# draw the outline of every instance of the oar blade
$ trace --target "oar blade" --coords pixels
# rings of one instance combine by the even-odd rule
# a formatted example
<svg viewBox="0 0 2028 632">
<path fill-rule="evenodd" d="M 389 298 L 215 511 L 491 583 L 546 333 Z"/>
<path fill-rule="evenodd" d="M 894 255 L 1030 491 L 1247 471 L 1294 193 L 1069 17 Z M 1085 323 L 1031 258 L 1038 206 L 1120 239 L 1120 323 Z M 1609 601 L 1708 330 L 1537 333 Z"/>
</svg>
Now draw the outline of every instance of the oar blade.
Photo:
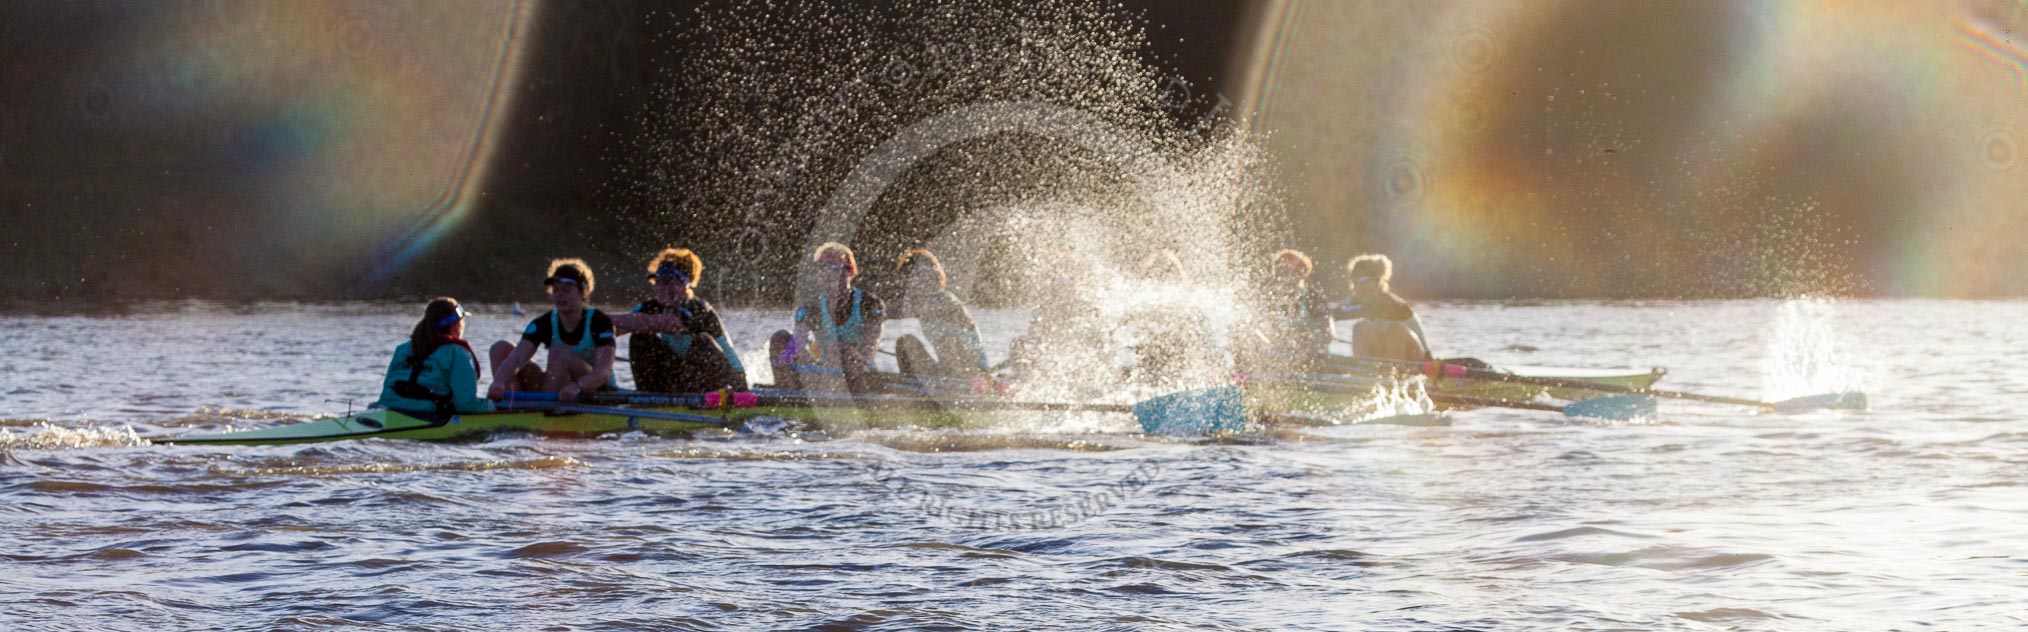
<svg viewBox="0 0 2028 632">
<path fill-rule="evenodd" d="M 1612 395 L 1575 401 L 1564 406 L 1563 412 L 1566 416 L 1620 421 L 1653 418 L 1658 410 L 1657 399 L 1642 395 Z"/>
<path fill-rule="evenodd" d="M 1838 393 L 1826 393 L 1789 399 L 1773 403 L 1773 410 L 1778 413 L 1789 414 L 1823 410 L 1866 410 L 1868 406 L 1866 395 L 1858 390 Z"/>
<path fill-rule="evenodd" d="M 1221 386 L 1177 392 L 1149 399 L 1135 404 L 1131 409 L 1146 433 L 1167 436 L 1199 436 L 1215 432 L 1229 432 L 1244 429 L 1245 423 L 1241 391 L 1237 386 Z"/>
</svg>

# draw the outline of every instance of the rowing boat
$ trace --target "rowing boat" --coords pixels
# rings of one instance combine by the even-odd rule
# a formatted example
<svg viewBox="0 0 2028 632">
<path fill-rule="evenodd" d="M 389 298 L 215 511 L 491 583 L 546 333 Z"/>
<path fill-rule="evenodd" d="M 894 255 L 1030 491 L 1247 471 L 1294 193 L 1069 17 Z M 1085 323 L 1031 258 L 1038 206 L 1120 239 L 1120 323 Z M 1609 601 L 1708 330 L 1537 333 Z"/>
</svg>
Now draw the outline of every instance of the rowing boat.
<svg viewBox="0 0 2028 632">
<path fill-rule="evenodd" d="M 642 406 L 567 413 L 527 409 L 456 415 L 437 420 L 392 410 L 377 410 L 268 428 L 157 438 L 154 443 L 193 445 L 274 445 L 374 438 L 429 441 L 470 440 L 500 433 L 521 433 L 552 437 L 582 438 L 635 431 L 660 435 L 688 435 L 704 430 L 735 427 L 754 419 L 773 419 L 801 423 L 819 429 L 913 427 L 935 428 L 990 427 L 1033 420 L 1036 408 L 992 407 L 992 399 L 959 394 L 927 392 L 924 397 L 890 398 L 871 403 L 864 398 L 844 404 L 834 395 L 812 403 L 731 408 L 695 406 Z M 1374 388 L 1384 388 L 1395 378 L 1377 371 L 1351 371 L 1255 381 L 1245 386 L 1245 409 L 1269 418 L 1291 414 L 1347 420 L 1347 412 L 1373 410 Z M 1525 401 L 1543 394 L 1562 399 L 1582 399 L 1596 392 L 1476 379 L 1443 378 L 1429 382 L 1429 393 L 1484 400 Z M 1593 381 L 1622 386 L 1647 387 L 1661 377 L 1661 371 L 1603 370 L 1544 367 L 1506 367 L 1505 374 Z M 1126 407 L 1063 405 L 1098 414 L 1121 414 Z M 1470 408 L 1455 404 L 1438 408 L 1450 410 Z"/>
<path fill-rule="evenodd" d="M 723 428 L 736 428 L 749 421 L 763 419 L 797 422 L 817 429 L 914 427 L 933 428 L 976 427 L 1013 423 L 1022 418 L 1033 419 L 1034 412 L 1008 409 L 987 410 L 958 406 L 946 407 L 922 398 L 911 405 L 787 405 L 740 408 L 708 408 L 685 406 L 600 407 L 597 412 L 556 413 L 548 410 L 514 410 L 456 415 L 437 421 L 403 412 L 383 409 L 268 428 L 157 438 L 153 443 L 191 445 L 262 445 L 307 443 L 374 438 L 427 441 L 473 440 L 500 433 L 520 433 L 559 438 L 586 438 L 637 431 L 657 435 L 689 436 L 699 431 Z"/>
<path fill-rule="evenodd" d="M 1469 398 L 1526 401 L 1542 396 L 1564 400 L 1587 399 L 1611 392 L 1583 388 L 1551 387 L 1528 383 L 1529 379 L 1595 383 L 1624 388 L 1648 388 L 1665 375 L 1664 369 L 1602 369 L 1542 366 L 1509 365 L 1498 367 L 1482 367 L 1477 370 L 1524 379 L 1518 382 L 1474 377 L 1442 377 L 1425 379 L 1424 388 L 1431 394 Z M 1334 358 L 1330 365 L 1336 372 L 1325 375 L 1305 375 L 1297 383 L 1324 384 L 1345 388 L 1332 390 L 1370 390 L 1374 387 L 1387 387 L 1401 380 L 1394 373 Z"/>
<path fill-rule="evenodd" d="M 1332 362 L 1333 373 L 1274 374 L 1257 376 L 1245 388 L 1248 411 L 1289 411 L 1333 417 L 1391 412 L 1377 407 L 1386 405 L 1385 396 L 1391 394 L 1397 399 L 1416 399 L 1401 388 L 1408 378 L 1369 366 L 1358 366 L 1342 361 Z M 1543 396 L 1572 401 L 1599 397 L 1609 392 L 1579 388 L 1556 387 L 1478 378 L 1442 377 L 1422 381 L 1424 391 L 1435 400 L 1435 411 L 1454 411 L 1476 409 L 1474 402 L 1528 402 Z M 1514 377 L 1594 382 L 1617 387 L 1646 388 L 1664 376 L 1662 369 L 1597 369 L 1533 366 L 1511 366 L 1485 369 Z"/>
</svg>

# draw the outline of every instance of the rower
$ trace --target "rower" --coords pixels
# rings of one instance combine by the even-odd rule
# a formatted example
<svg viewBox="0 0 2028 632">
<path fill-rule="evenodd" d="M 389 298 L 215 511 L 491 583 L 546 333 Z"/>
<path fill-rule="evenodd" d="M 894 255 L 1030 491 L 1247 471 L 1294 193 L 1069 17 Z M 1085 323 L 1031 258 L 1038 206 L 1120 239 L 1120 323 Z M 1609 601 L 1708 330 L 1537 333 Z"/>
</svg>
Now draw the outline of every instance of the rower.
<svg viewBox="0 0 2028 632">
<path fill-rule="evenodd" d="M 532 390 L 529 383 L 539 376 L 539 390 L 557 393 L 558 401 L 574 402 L 581 392 L 591 390 L 617 390 L 613 374 L 616 336 L 610 316 L 586 304 L 594 289 L 594 279 L 589 266 L 579 258 L 552 260 L 545 282 L 555 308 L 537 317 L 527 325 L 519 342 L 511 346 L 505 341 L 496 342 L 490 352 L 496 363 L 496 379 L 489 391 L 489 397 L 497 400 L 516 390 Z M 541 347 L 548 347 L 547 371 L 535 371 L 529 362 Z M 503 375 L 513 375 L 514 379 L 499 379 Z"/>
<path fill-rule="evenodd" d="M 1432 358 L 1419 320 L 1408 303 L 1389 289 L 1392 269 L 1391 259 L 1382 254 L 1365 254 L 1348 261 L 1348 269 L 1352 277 L 1350 306 L 1334 314 L 1335 319 L 1358 319 L 1353 328 L 1353 355 L 1357 357 L 1403 361 L 1424 361 Z"/>
<path fill-rule="evenodd" d="M 798 366 L 819 366 L 843 372 L 847 389 L 857 394 L 877 391 L 873 363 L 886 316 L 884 303 L 879 297 L 851 285 L 859 271 L 854 254 L 843 244 L 828 242 L 816 248 L 810 257 L 818 283 L 817 300 L 802 305 L 795 311 L 793 329 L 775 332 L 770 341 L 770 358 L 777 388 L 796 390 L 803 388 Z"/>
<path fill-rule="evenodd" d="M 381 395 L 372 406 L 401 412 L 420 418 L 443 418 L 462 413 L 491 412 L 493 403 L 479 397 L 477 388 L 480 366 L 470 346 L 462 337 L 465 330 L 466 313 L 455 299 L 440 296 L 428 303 L 421 319 L 413 328 L 410 339 L 396 348 L 386 374 Z"/>
<path fill-rule="evenodd" d="M 917 318 L 923 336 L 903 336 L 896 341 L 896 358 L 902 375 L 972 380 L 986 377 L 990 369 L 976 323 L 963 302 L 948 289 L 948 277 L 938 258 L 928 249 L 916 248 L 905 251 L 897 260 L 896 271 L 904 278 L 905 290 L 900 306 L 889 318 Z"/>
<path fill-rule="evenodd" d="M 1008 358 L 1009 377 L 1018 382 L 1110 384 L 1122 378 L 1113 365 L 1115 352 L 1111 328 L 1094 302 L 1093 291 L 1090 287 L 1093 265 L 1083 254 L 1067 250 L 1056 253 L 1048 260 L 1029 269 L 1040 273 L 1035 281 L 1036 310 L 1024 333 L 1010 343 Z"/>
<path fill-rule="evenodd" d="M 1301 370 L 1328 352 L 1332 334 L 1331 312 L 1320 294 L 1306 284 L 1315 269 L 1311 258 L 1297 249 L 1282 249 L 1271 256 L 1272 275 L 1261 289 L 1261 309 L 1251 320 L 1235 332 L 1232 340 L 1239 367 L 1248 370 Z"/>
<path fill-rule="evenodd" d="M 1158 383 L 1175 381 L 1211 365 L 1210 350 L 1203 342 L 1210 327 L 1204 314 L 1197 306 L 1193 279 L 1182 260 L 1172 251 L 1162 248 L 1145 257 L 1138 265 L 1139 275 L 1148 297 L 1129 317 L 1136 330 L 1136 374 L 1144 380 Z"/>
<path fill-rule="evenodd" d="M 617 335 L 629 335 L 630 362 L 636 389 L 643 391 L 693 393 L 716 391 L 723 389 L 748 390 L 748 383 L 741 359 L 725 331 L 720 318 L 710 304 L 694 294 L 703 266 L 700 258 L 689 249 L 666 248 L 648 262 L 648 276 L 656 296 L 637 305 L 630 313 L 610 316 Z"/>
</svg>

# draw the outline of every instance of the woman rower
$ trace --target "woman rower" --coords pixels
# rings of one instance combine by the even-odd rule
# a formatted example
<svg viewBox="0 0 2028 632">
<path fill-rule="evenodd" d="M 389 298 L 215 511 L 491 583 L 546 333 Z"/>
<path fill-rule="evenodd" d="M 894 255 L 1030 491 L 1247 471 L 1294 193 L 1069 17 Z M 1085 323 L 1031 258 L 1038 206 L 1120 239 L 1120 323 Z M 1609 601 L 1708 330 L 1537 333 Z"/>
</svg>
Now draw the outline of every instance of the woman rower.
<svg viewBox="0 0 2028 632">
<path fill-rule="evenodd" d="M 811 257 L 818 283 L 816 301 L 799 306 L 795 313 L 793 331 L 778 331 L 770 339 L 770 357 L 776 388 L 803 389 L 800 371 L 814 366 L 843 371 L 847 389 L 857 394 L 879 391 L 873 364 L 886 315 L 884 303 L 879 297 L 851 285 L 859 271 L 854 254 L 847 246 L 829 241 L 814 250 Z"/>
<path fill-rule="evenodd" d="M 1172 250 L 1160 249 L 1145 257 L 1138 266 L 1143 302 L 1130 316 L 1136 331 L 1136 375 L 1143 380 L 1154 383 L 1172 382 L 1201 372 L 1212 364 L 1204 338 L 1211 326 L 1197 304 L 1199 298 L 1191 276 L 1183 262 Z"/>
<path fill-rule="evenodd" d="M 422 417 L 448 417 L 455 414 L 493 411 L 492 403 L 478 396 L 477 382 L 481 368 L 468 343 L 463 338 L 466 315 L 457 301 L 448 297 L 439 297 L 428 303 L 421 319 L 412 330 L 410 339 L 396 348 L 384 379 L 383 391 L 374 406 Z"/>
<path fill-rule="evenodd" d="M 1247 325 L 1236 331 L 1232 340 L 1239 367 L 1246 370 L 1304 371 L 1326 352 L 1332 339 L 1332 314 L 1321 295 L 1306 283 L 1315 265 L 1305 253 L 1294 249 L 1284 249 L 1271 255 L 1272 276 L 1262 289 L 1262 308 Z"/>
<path fill-rule="evenodd" d="M 1359 357 L 1403 361 L 1422 361 L 1432 359 L 1419 320 L 1408 303 L 1389 289 L 1392 269 L 1391 259 L 1382 254 L 1365 254 L 1351 260 L 1347 265 L 1351 276 L 1351 306 L 1335 315 L 1339 319 L 1359 319 L 1353 328 L 1353 355 Z"/>
<path fill-rule="evenodd" d="M 555 392 L 559 401 L 575 401 L 582 391 L 617 390 L 613 377 L 616 335 L 610 316 L 586 304 L 594 288 L 594 279 L 589 266 L 579 258 L 552 260 L 545 283 L 556 309 L 535 318 L 525 329 L 519 343 L 511 346 L 505 341 L 495 342 L 490 355 L 496 360 L 495 379 L 488 396 L 497 400 L 514 390 L 531 390 L 531 381 L 544 391 Z M 529 363 L 538 349 L 547 346 L 547 372 L 536 371 Z M 515 376 L 509 380 L 498 376 Z"/>
<path fill-rule="evenodd" d="M 1114 384 L 1122 378 L 1120 370 L 1114 366 L 1116 351 L 1112 335 L 1113 329 L 1094 301 L 1096 289 L 1092 288 L 1093 263 L 1083 255 L 1074 251 L 1061 251 L 1030 269 L 1040 274 L 1034 283 L 1036 306 L 1034 315 L 1023 334 L 1012 341 L 1008 358 L 1009 376 L 1014 382 L 1068 384 Z"/>
<path fill-rule="evenodd" d="M 644 391 L 694 393 L 724 389 L 745 390 L 749 387 L 742 363 L 711 304 L 696 296 L 694 288 L 701 276 L 702 260 L 688 249 L 666 248 L 648 262 L 649 278 L 656 296 L 636 306 L 630 313 L 610 316 L 617 334 L 629 336 L 630 360 L 636 389 Z"/>
<path fill-rule="evenodd" d="M 925 248 L 906 250 L 897 260 L 896 271 L 904 277 L 905 291 L 899 307 L 889 318 L 917 318 L 923 337 L 903 336 L 896 341 L 896 358 L 902 374 L 926 377 L 975 380 L 986 377 L 990 369 L 976 323 L 962 300 L 949 290 L 947 274 L 936 256 Z"/>
</svg>

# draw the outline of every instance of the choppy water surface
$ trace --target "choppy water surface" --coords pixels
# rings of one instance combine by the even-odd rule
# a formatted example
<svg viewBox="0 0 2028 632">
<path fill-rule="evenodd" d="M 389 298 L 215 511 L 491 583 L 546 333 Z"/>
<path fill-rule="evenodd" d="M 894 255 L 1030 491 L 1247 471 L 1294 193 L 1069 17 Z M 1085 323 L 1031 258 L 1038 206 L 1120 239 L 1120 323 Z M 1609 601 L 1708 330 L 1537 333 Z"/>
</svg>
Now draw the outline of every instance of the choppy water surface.
<svg viewBox="0 0 2028 632">
<path fill-rule="evenodd" d="M 100 317 L 0 316 L 0 344 L 14 351 L 0 387 L 5 449 L 0 458 L 0 616 L 9 628 L 355 628 L 495 629 L 547 627 L 923 629 L 1961 629 L 2028 625 L 2028 428 L 2013 409 L 2027 381 L 2022 303 L 1864 302 L 1834 304 L 1739 303 L 1435 304 L 1425 317 L 1440 352 L 1517 364 L 1669 367 L 1669 387 L 1779 398 L 1849 381 L 1867 388 L 1873 412 L 1766 417 L 1723 406 L 1668 401 L 1654 424 L 1582 424 L 1530 411 L 1468 411 L 1450 428 L 1354 427 L 1208 443 L 1153 440 L 1039 417 L 1032 427 L 958 432 L 887 432 L 816 439 L 619 437 L 577 441 L 508 437 L 451 445 L 375 441 L 276 447 L 133 446 L 131 436 L 270 425 L 371 400 L 389 352 L 412 321 L 414 305 L 156 305 Z M 728 317 L 749 348 L 783 319 L 775 312 L 735 312 Z M 481 306 L 472 339 L 504 338 L 524 320 Z M 1019 331 L 1019 314 L 986 315 L 996 347 Z"/>
</svg>

